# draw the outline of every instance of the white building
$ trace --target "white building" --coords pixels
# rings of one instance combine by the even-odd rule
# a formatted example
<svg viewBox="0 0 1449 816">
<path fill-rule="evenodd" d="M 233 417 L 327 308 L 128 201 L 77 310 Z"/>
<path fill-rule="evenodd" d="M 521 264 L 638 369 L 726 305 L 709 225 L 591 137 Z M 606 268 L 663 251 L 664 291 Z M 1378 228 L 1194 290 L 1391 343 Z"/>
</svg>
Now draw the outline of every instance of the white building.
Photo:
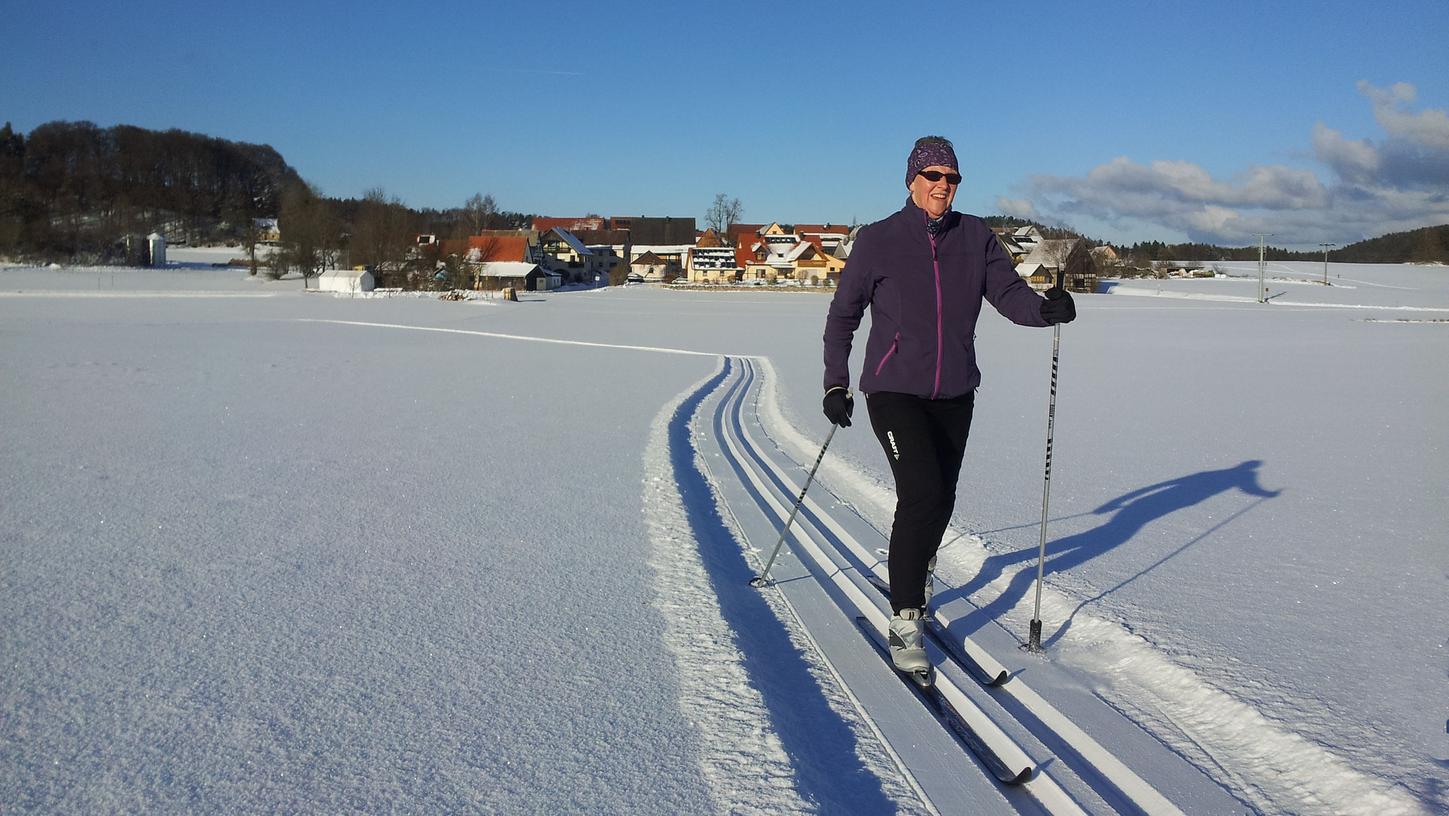
<svg viewBox="0 0 1449 816">
<path fill-rule="evenodd" d="M 351 294 L 373 291 L 375 287 L 375 280 L 372 273 L 364 269 L 331 269 L 323 272 L 318 278 L 318 291 Z"/>
</svg>

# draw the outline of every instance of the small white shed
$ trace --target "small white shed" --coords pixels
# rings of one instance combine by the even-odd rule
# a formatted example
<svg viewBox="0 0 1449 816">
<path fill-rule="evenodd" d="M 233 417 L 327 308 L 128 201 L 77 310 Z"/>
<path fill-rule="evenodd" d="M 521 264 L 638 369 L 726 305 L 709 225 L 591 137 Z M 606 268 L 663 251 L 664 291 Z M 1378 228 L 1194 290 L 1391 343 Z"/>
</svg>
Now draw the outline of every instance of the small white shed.
<svg viewBox="0 0 1449 816">
<path fill-rule="evenodd" d="M 319 277 L 318 290 L 324 292 L 333 292 L 351 294 L 372 291 L 375 287 L 375 280 L 372 273 L 364 269 L 334 269 L 323 272 Z"/>
<path fill-rule="evenodd" d="M 147 248 L 151 266 L 156 267 L 164 267 L 166 264 L 166 242 L 164 236 L 154 231 L 153 233 L 147 236 Z"/>
</svg>

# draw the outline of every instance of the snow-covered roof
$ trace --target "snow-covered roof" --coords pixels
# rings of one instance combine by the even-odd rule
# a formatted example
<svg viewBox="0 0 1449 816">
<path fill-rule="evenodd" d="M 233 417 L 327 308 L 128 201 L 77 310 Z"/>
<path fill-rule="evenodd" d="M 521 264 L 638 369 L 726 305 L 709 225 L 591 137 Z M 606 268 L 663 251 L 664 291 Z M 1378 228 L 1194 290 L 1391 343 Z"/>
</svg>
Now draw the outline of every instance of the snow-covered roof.
<svg viewBox="0 0 1449 816">
<path fill-rule="evenodd" d="M 372 273 L 364 269 L 332 269 L 323 272 L 319 277 L 320 280 L 330 280 L 337 279 L 341 280 L 352 279 L 356 280 L 361 279 L 365 276 L 371 276 Z"/>
<path fill-rule="evenodd" d="M 1055 239 L 1041 241 L 1033 247 L 1023 261 L 1037 262 L 1049 266 L 1062 266 L 1081 239 Z"/>
<path fill-rule="evenodd" d="M 809 250 L 813 249 L 813 245 L 808 242 L 801 242 L 784 254 L 785 260 L 792 262 L 796 261 Z"/>
<path fill-rule="evenodd" d="M 539 268 L 537 264 L 524 262 L 508 261 L 494 261 L 480 264 L 478 274 L 483 277 L 506 278 L 524 278 L 533 271 Z"/>
<path fill-rule="evenodd" d="M 584 255 L 593 254 L 573 233 L 563 228 L 554 228 L 550 231 L 558 236 L 572 251 L 579 255 Z"/>
</svg>

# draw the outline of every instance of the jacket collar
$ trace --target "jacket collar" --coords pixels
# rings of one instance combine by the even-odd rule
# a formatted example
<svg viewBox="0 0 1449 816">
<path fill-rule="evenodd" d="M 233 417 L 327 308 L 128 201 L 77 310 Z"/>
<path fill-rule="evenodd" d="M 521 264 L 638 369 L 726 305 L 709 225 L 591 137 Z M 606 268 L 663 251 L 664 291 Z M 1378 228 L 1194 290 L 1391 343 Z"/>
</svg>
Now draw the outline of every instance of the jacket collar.
<svg viewBox="0 0 1449 816">
<path fill-rule="evenodd" d="M 918 207 L 908 194 L 903 208 L 900 212 L 905 219 L 907 224 L 912 225 L 911 234 L 919 236 L 922 241 L 929 241 L 926 225 L 929 219 L 925 211 Z M 937 234 L 938 240 L 954 229 L 960 220 L 960 215 L 953 209 L 947 211 L 943 216 L 943 222 Z"/>
</svg>

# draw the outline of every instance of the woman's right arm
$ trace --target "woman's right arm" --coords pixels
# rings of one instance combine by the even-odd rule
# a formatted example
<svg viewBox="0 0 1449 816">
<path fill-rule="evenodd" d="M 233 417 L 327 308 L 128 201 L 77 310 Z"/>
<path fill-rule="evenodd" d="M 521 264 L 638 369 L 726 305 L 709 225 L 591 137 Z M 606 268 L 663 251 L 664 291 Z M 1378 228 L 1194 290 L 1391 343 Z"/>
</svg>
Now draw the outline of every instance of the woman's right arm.
<svg viewBox="0 0 1449 816">
<path fill-rule="evenodd" d="M 858 237 L 851 255 L 841 273 L 839 284 L 829 307 L 824 334 L 824 388 L 828 390 L 835 387 L 850 388 L 849 363 L 853 335 L 860 323 L 866 306 L 869 302 L 872 289 L 870 256 L 864 230 Z"/>
</svg>

